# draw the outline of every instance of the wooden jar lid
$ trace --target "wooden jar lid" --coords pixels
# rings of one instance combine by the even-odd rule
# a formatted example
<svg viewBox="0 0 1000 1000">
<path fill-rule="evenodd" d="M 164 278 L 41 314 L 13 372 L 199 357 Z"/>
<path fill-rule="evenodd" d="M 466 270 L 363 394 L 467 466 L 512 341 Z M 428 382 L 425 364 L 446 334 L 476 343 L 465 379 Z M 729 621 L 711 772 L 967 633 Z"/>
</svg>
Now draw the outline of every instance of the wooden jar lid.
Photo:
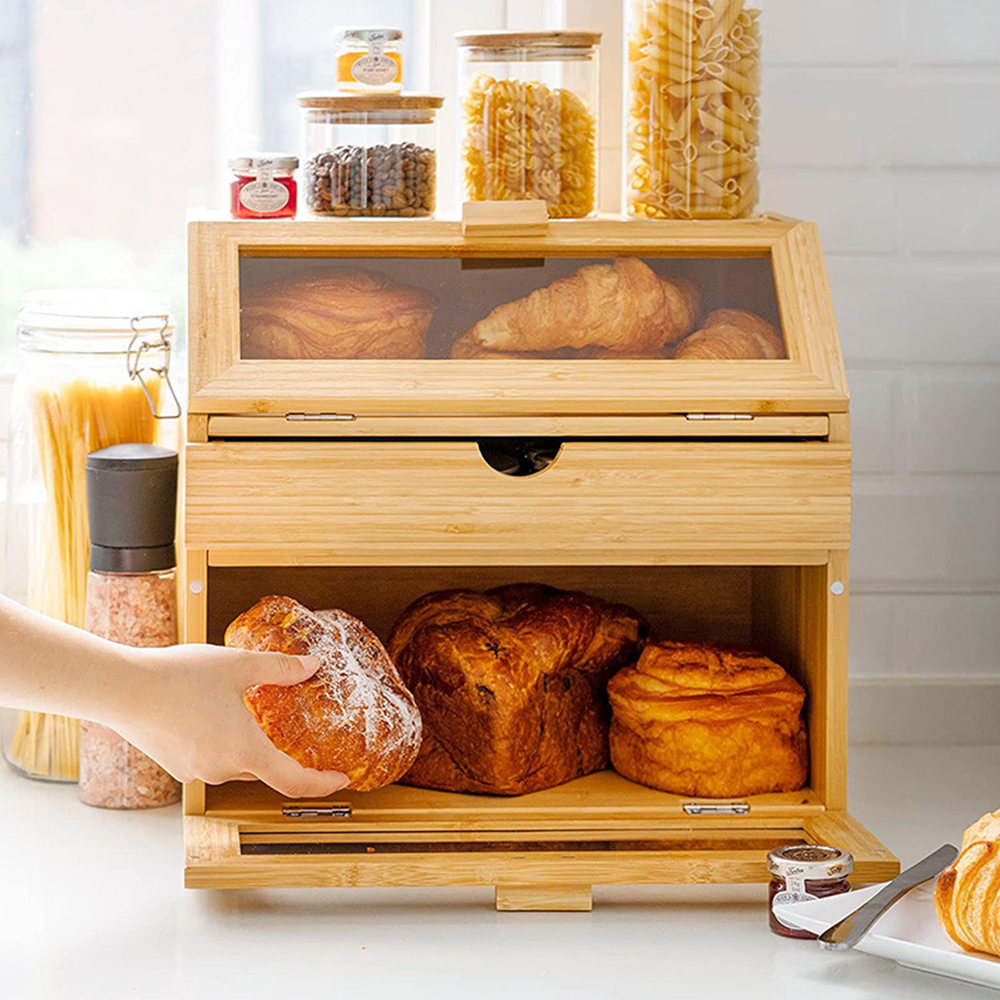
<svg viewBox="0 0 1000 1000">
<path fill-rule="evenodd" d="M 348 93 L 337 91 L 306 91 L 296 95 L 301 108 L 343 112 L 388 111 L 395 110 L 426 110 L 439 109 L 443 104 L 444 98 L 440 96 L 408 92 L 380 92 Z"/>
<path fill-rule="evenodd" d="M 489 32 L 460 32 L 455 35 L 456 42 L 459 47 L 494 48 L 499 49 L 518 49 L 593 48 L 600 43 L 602 36 L 601 32 L 573 31 L 568 30 L 528 31 L 505 30 Z"/>
</svg>

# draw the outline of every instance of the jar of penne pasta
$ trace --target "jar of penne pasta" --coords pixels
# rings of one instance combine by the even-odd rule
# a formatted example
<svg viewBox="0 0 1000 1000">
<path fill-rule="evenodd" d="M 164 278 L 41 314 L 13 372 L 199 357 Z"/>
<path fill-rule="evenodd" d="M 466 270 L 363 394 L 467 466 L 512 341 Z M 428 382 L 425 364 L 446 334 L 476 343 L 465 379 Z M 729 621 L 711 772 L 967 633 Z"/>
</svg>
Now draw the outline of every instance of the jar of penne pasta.
<svg viewBox="0 0 1000 1000">
<path fill-rule="evenodd" d="M 757 4 L 746 0 L 627 0 L 625 7 L 626 108 L 624 146 L 624 209 L 627 217 L 637 219 L 730 219 L 751 216 L 757 204 L 759 191 L 757 158 L 760 114 L 760 11 Z"/>
<path fill-rule="evenodd" d="M 460 172 L 467 201 L 544 200 L 551 218 L 582 218 L 596 213 L 598 193 L 597 163 L 599 86 L 599 33 L 577 31 L 504 32 L 471 32 L 458 34 L 460 99 Z"/>
<path fill-rule="evenodd" d="M 12 393 L 8 431 L 5 552 L 5 593 L 29 607 L 80 628 L 85 626 L 89 543 L 85 464 L 89 451 L 124 443 L 176 443 L 177 420 L 157 419 L 181 415 L 170 385 L 168 370 L 175 325 L 167 300 L 156 293 L 68 290 L 36 293 L 24 297 L 17 319 L 18 371 Z M 0 749 L 13 768 L 30 777 L 72 782 L 78 779 L 80 721 L 26 709 L 0 711 Z"/>
</svg>

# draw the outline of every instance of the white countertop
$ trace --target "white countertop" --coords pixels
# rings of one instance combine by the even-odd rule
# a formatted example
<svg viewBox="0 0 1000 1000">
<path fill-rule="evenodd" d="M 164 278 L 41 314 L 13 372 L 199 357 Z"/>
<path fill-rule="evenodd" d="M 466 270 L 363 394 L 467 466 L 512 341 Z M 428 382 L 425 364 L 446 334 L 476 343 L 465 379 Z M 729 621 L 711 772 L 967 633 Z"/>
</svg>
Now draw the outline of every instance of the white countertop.
<svg viewBox="0 0 1000 1000">
<path fill-rule="evenodd" d="M 591 913 L 497 913 L 489 888 L 188 891 L 182 889 L 182 847 L 179 806 L 142 813 L 107 812 L 78 804 L 74 788 L 26 781 L 0 763 L 0 999 L 5 1000 L 66 1000 L 274 998 L 459 998 L 463 1000 L 589 998 L 725 997 L 810 1000 L 880 997 L 938 1000 L 999 996 L 991 991 L 903 969 L 885 960 L 856 953 L 841 955 L 822 952 L 814 942 L 783 940 L 768 932 L 764 886 L 596 887 Z M 908 864 L 948 840 L 957 844 L 966 824 L 1000 803 L 1000 747 L 933 748 L 860 746 L 851 751 L 851 811 Z"/>
</svg>

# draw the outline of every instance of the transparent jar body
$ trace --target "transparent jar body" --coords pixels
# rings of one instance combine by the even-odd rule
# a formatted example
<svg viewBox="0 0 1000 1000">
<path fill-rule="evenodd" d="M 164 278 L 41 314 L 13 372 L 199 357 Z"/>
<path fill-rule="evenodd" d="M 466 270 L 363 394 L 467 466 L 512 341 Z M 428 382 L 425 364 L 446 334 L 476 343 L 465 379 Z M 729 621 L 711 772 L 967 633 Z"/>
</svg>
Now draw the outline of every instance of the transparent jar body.
<svg viewBox="0 0 1000 1000">
<path fill-rule="evenodd" d="M 309 212 L 319 216 L 360 217 L 425 218 L 432 216 L 436 208 L 437 134 L 434 108 L 376 108 L 368 110 L 330 110 L 318 108 L 303 108 L 304 190 L 302 194 Z"/>
<path fill-rule="evenodd" d="M 177 640 L 177 605 L 176 570 L 145 573 L 110 573 L 91 571 L 88 576 L 86 618 L 87 630 L 108 640 L 136 647 L 161 647 L 173 645 Z M 183 787 L 156 763 L 111 729 L 94 722 L 82 721 L 80 735 L 79 796 L 84 803 L 105 808 L 130 809 L 159 807 L 179 801 Z"/>
<path fill-rule="evenodd" d="M 759 198 L 760 48 L 760 9 L 756 3 L 736 0 L 627 0 L 625 7 L 625 119 L 623 179 L 624 213 L 632 219 L 728 219 L 752 216 Z"/>
<path fill-rule="evenodd" d="M 121 442 L 171 443 L 178 421 L 156 420 L 140 383 L 129 380 L 127 361 L 132 332 L 112 334 L 91 329 L 38 330 L 22 326 L 18 330 L 18 372 L 12 392 L 8 435 L 4 593 L 28 607 L 78 627 L 85 627 L 89 540 L 84 462 L 89 451 Z M 69 782 L 77 781 L 79 761 L 79 721 L 41 712 L 3 709 L 0 713 L 0 747 L 6 760 L 17 770 L 30 777 Z M 162 380 L 153 374 L 145 380 L 154 403 L 160 409 L 166 393 Z M 166 361 L 162 351 L 152 350 L 142 360 L 158 367 Z M 172 336 L 172 323 L 165 334 Z"/>
<path fill-rule="evenodd" d="M 545 202 L 551 218 L 582 218 L 596 214 L 598 205 L 599 50 L 596 44 L 575 47 L 534 45 L 518 46 L 514 37 L 503 48 L 490 45 L 459 45 L 460 134 L 459 139 L 459 171 L 466 201 L 497 201 L 539 199 Z"/>
</svg>

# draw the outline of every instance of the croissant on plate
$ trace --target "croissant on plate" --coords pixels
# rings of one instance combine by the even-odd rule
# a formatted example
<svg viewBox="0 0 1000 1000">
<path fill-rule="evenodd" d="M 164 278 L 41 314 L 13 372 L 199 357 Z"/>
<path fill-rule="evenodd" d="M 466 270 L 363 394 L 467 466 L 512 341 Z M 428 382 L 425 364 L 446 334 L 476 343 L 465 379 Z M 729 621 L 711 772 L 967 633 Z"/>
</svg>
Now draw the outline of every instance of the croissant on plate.
<svg viewBox="0 0 1000 1000">
<path fill-rule="evenodd" d="M 674 357 L 679 360 L 735 360 L 778 359 L 786 356 L 782 335 L 775 326 L 754 313 L 736 309 L 718 309 L 708 315 L 701 328 L 686 338 L 677 346 Z"/>
<path fill-rule="evenodd" d="M 610 263 L 586 265 L 574 274 L 531 292 L 528 296 L 496 307 L 456 342 L 450 355 L 455 358 L 520 356 L 545 357 L 547 352 L 569 350 L 577 352 L 599 347 L 620 356 L 657 355 L 668 345 L 681 339 L 696 326 L 700 312 L 700 296 L 694 283 L 686 279 L 663 279 L 637 258 L 622 258 Z"/>
<path fill-rule="evenodd" d="M 1000 810 L 985 815 L 968 829 L 963 838 L 961 855 L 938 877 L 934 899 L 939 922 L 947 934 L 964 949 L 984 952 L 1000 957 Z"/>
</svg>

